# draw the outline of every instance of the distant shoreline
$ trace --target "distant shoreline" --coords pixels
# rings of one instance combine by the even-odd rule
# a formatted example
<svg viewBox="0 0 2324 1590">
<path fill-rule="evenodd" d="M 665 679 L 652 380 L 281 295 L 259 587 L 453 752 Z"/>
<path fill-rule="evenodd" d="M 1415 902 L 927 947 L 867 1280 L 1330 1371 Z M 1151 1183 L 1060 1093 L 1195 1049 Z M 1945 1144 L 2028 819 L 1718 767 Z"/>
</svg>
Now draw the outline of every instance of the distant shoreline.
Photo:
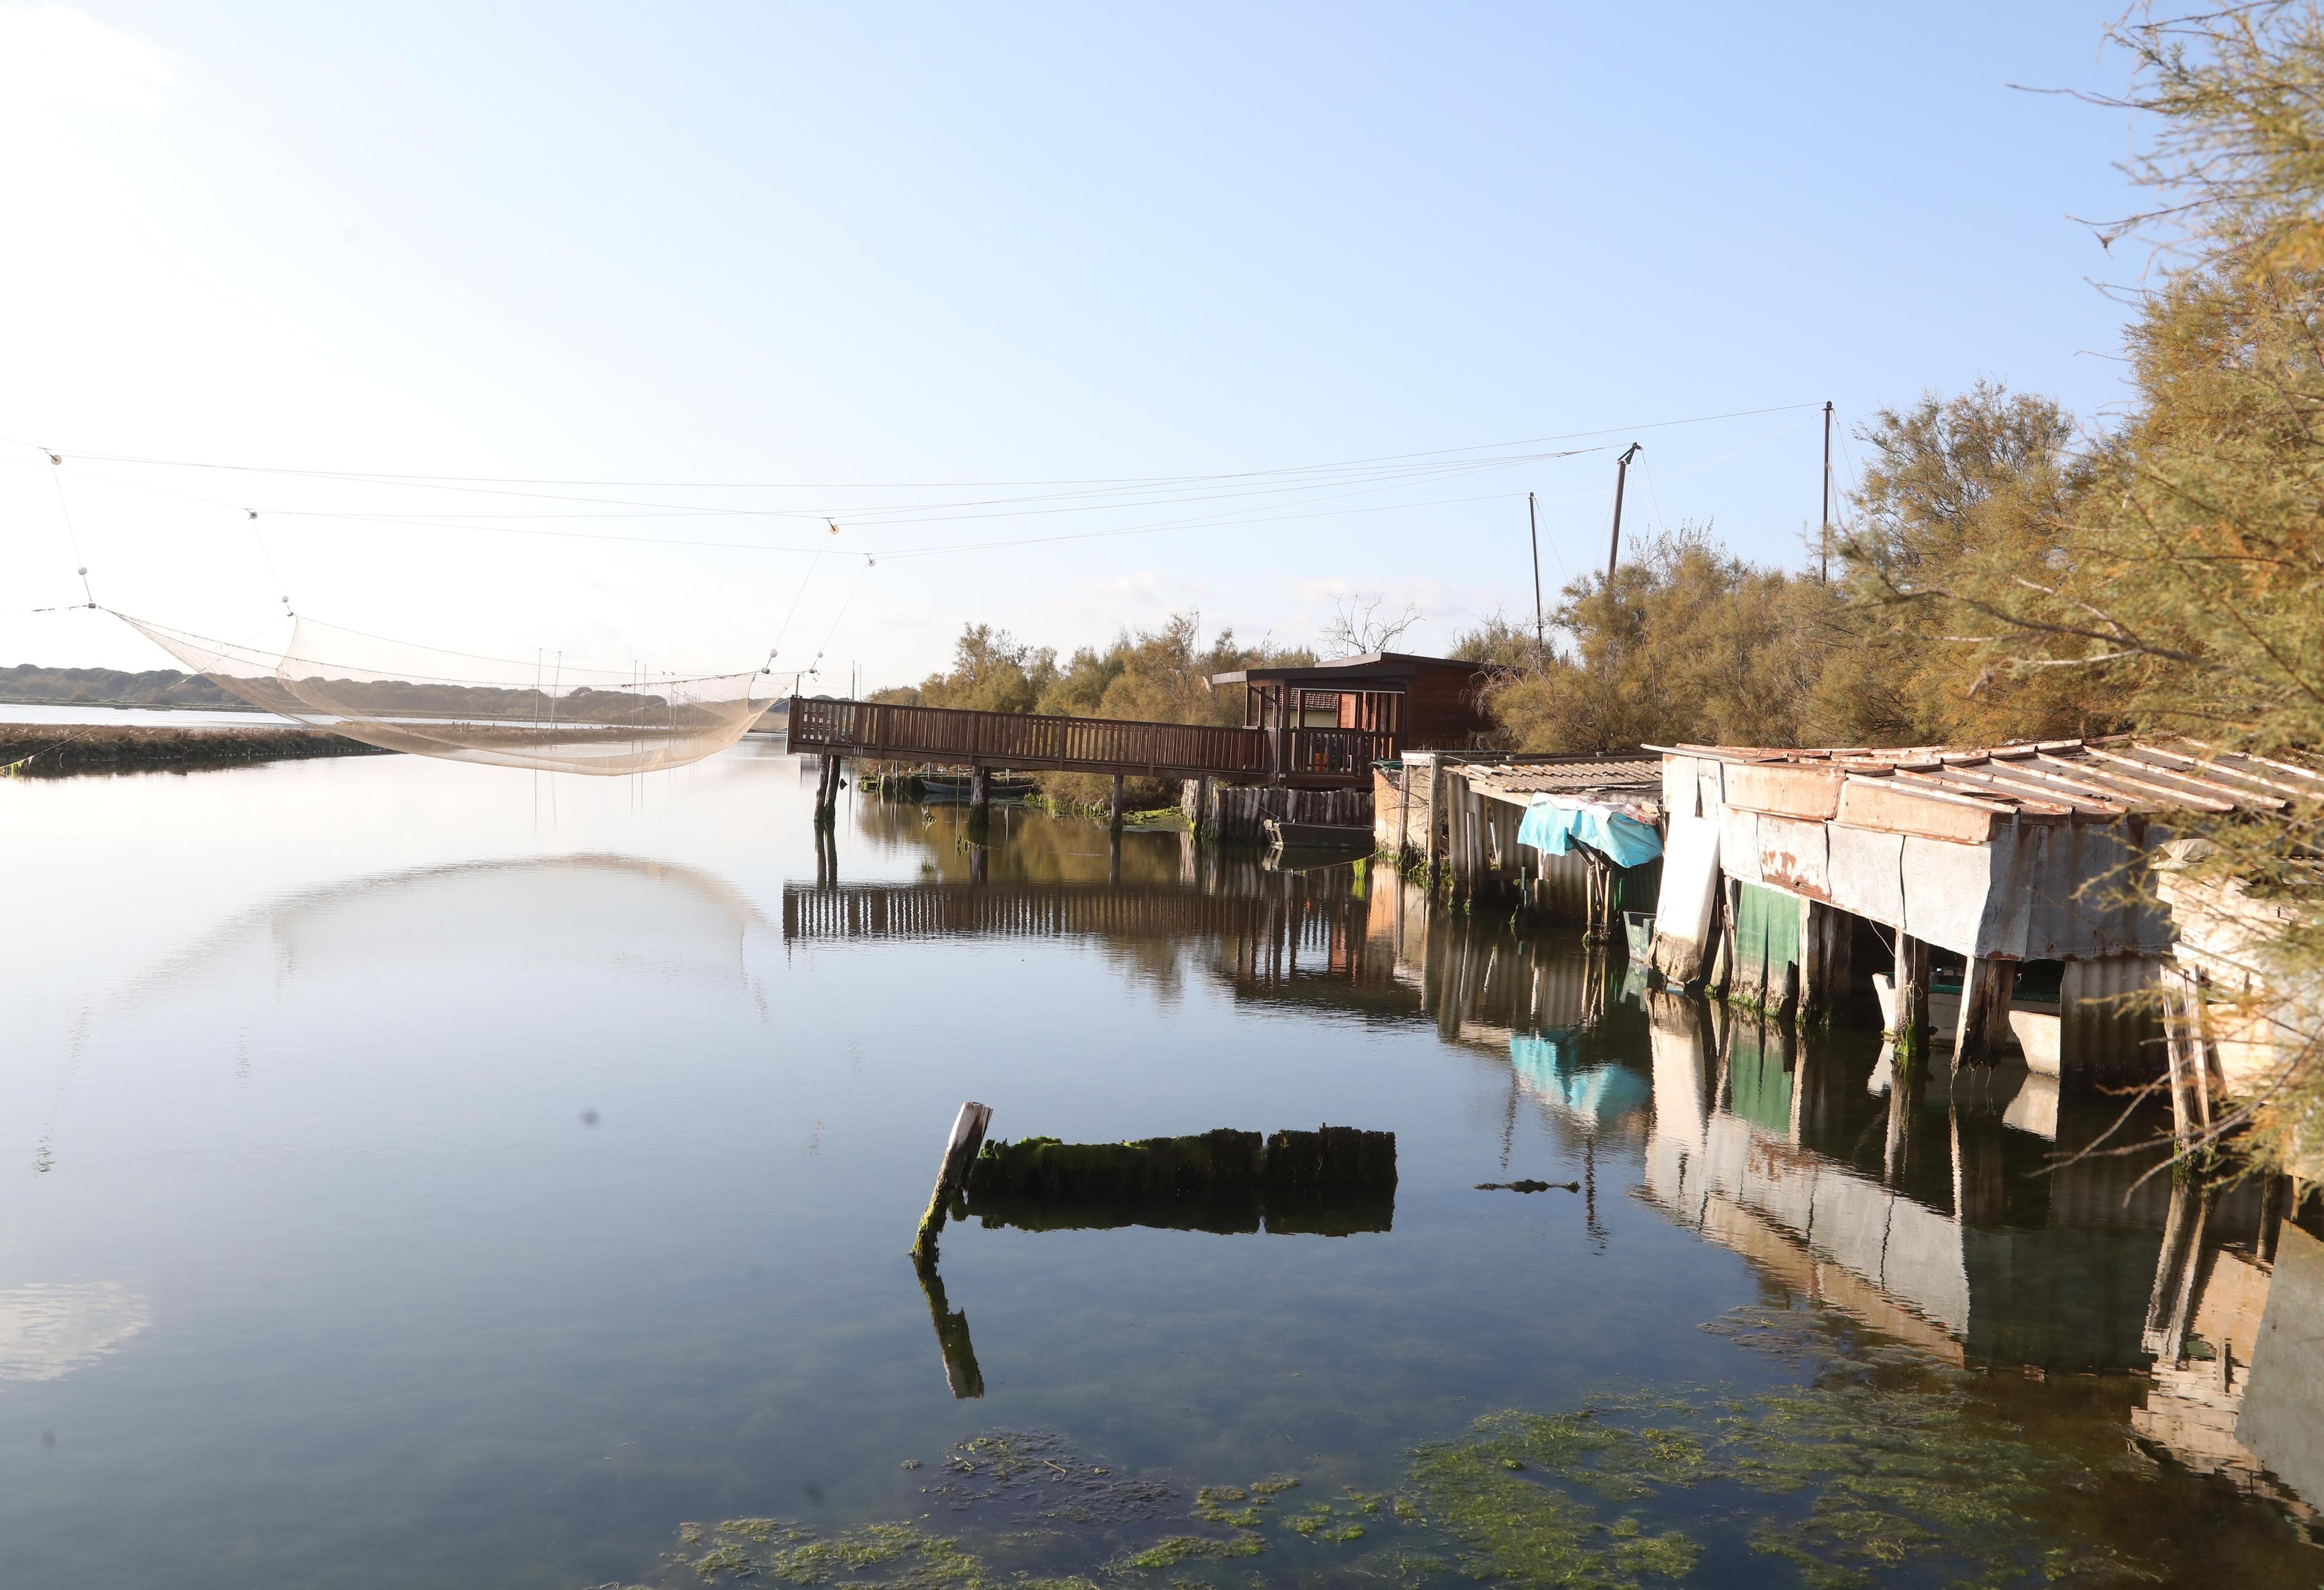
<svg viewBox="0 0 2324 1590">
<path fill-rule="evenodd" d="M 356 741 L 298 726 L 77 725 L 54 723 L 0 723 L 0 767 L 14 777 L 45 779 L 91 773 L 151 771 L 189 772 L 289 759 L 345 755 L 394 754 Z"/>
</svg>

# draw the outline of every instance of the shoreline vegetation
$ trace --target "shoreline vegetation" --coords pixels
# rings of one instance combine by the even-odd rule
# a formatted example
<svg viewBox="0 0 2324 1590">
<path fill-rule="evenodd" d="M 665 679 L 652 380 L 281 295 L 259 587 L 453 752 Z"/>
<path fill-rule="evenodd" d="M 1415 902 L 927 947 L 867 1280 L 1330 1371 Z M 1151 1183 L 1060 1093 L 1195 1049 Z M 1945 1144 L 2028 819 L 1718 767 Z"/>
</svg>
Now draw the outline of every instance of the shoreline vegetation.
<svg viewBox="0 0 2324 1590">
<path fill-rule="evenodd" d="M 246 765 L 262 762 L 329 756 L 392 754 L 344 737 L 295 726 L 219 725 L 185 726 L 0 724 L 0 770 L 15 778 L 55 778 L 91 773 L 154 771 L 190 772 Z"/>
</svg>

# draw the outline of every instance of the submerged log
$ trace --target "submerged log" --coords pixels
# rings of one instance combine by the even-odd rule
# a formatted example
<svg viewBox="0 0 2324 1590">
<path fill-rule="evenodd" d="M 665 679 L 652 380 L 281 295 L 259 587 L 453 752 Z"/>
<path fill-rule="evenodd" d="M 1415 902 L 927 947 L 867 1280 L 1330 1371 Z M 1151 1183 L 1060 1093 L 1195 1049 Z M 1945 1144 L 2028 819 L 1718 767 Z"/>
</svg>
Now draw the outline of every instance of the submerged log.
<svg viewBox="0 0 2324 1590">
<path fill-rule="evenodd" d="M 1201 1134 L 1094 1144 L 1068 1144 L 1049 1137 L 987 1143 L 970 1177 L 965 1211 L 986 1225 L 1035 1229 L 1108 1229 L 1129 1225 L 1240 1234 L 1259 1232 L 1335 1234 L 1390 1229 L 1397 1178 L 1394 1133 L 1326 1127 L 1312 1132 L 1280 1131 L 1264 1139 L 1259 1133 L 1222 1128 Z"/>
</svg>

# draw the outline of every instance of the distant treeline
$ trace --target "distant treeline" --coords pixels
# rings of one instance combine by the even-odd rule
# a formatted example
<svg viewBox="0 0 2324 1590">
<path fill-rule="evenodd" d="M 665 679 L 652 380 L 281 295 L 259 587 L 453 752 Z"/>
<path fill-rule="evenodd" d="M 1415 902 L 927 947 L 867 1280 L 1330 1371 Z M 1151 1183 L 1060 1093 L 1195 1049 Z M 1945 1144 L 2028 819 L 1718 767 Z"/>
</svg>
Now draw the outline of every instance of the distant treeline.
<svg viewBox="0 0 2324 1590">
<path fill-rule="evenodd" d="M 203 676 L 169 670 L 133 672 L 100 668 L 59 668 L 21 664 L 0 670 L 0 699 L 33 703 L 68 703 L 186 708 L 249 709 L 248 704 Z"/>
</svg>

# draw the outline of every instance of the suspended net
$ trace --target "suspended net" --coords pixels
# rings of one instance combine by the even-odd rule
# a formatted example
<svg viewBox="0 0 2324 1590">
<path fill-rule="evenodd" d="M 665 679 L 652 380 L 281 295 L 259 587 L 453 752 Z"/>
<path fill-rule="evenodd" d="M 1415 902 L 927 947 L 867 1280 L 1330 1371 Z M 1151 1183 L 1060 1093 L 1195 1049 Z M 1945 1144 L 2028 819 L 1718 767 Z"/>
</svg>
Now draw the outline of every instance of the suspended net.
<svg viewBox="0 0 2324 1590">
<path fill-rule="evenodd" d="M 205 639 L 117 614 L 125 623 L 217 684 L 261 709 L 383 749 L 490 765 L 604 775 L 637 773 L 685 765 L 734 744 L 776 701 L 776 685 L 788 686 L 793 676 L 756 672 L 680 678 L 570 666 L 550 657 L 530 662 L 472 656 L 392 641 L 299 618 L 288 646 L 280 652 Z"/>
</svg>

